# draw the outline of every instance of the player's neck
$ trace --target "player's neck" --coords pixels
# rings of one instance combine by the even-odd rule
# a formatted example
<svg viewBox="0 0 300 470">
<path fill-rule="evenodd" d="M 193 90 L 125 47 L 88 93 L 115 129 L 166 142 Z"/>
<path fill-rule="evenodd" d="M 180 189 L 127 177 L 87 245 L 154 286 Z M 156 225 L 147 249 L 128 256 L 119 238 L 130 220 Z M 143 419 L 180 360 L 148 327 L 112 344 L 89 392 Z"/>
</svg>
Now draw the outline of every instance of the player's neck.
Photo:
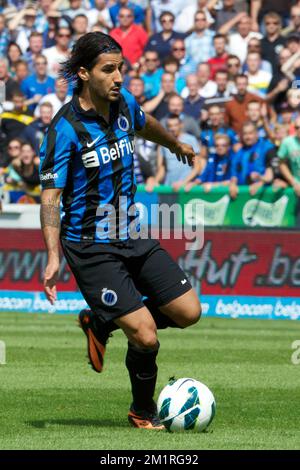
<svg viewBox="0 0 300 470">
<path fill-rule="evenodd" d="M 91 93 L 89 89 L 84 87 L 81 93 L 80 92 L 79 98 L 80 106 L 86 111 L 93 109 L 99 114 L 102 116 L 108 121 L 109 119 L 110 104 L 109 101 L 102 99 L 98 97 L 94 97 Z"/>
</svg>

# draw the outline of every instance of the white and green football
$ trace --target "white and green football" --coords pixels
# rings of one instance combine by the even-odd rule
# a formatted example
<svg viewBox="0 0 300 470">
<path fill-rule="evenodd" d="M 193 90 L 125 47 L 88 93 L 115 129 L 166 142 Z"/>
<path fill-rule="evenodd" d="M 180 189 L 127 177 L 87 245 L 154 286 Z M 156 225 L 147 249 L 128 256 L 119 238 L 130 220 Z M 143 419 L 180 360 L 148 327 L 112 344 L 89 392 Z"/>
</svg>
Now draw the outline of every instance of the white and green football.
<svg viewBox="0 0 300 470">
<path fill-rule="evenodd" d="M 206 385 L 192 378 L 182 378 L 178 379 L 173 379 L 164 387 L 159 396 L 157 404 L 158 412 L 160 420 L 164 425 L 168 431 L 177 432 L 189 431 L 202 432 L 210 425 L 214 417 L 216 409 L 216 405 L 214 397 L 212 393 Z"/>
</svg>

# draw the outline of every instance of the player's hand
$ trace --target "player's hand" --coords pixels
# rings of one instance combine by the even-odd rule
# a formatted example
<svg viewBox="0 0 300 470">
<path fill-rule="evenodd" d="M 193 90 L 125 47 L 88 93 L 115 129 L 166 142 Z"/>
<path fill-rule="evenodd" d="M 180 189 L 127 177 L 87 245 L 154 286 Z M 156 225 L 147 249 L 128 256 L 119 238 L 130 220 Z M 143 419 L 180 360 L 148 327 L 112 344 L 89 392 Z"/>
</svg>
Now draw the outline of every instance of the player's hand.
<svg viewBox="0 0 300 470">
<path fill-rule="evenodd" d="M 53 306 L 57 298 L 57 292 L 56 285 L 58 277 L 59 271 L 59 260 L 49 260 L 45 270 L 43 282 L 44 286 L 44 290 L 47 298 Z"/>
<path fill-rule="evenodd" d="M 171 152 L 175 153 L 178 160 L 179 161 L 185 164 L 187 163 L 189 166 L 193 166 L 193 164 L 195 157 L 195 153 L 192 146 L 190 145 L 179 142 L 171 149 Z"/>
</svg>

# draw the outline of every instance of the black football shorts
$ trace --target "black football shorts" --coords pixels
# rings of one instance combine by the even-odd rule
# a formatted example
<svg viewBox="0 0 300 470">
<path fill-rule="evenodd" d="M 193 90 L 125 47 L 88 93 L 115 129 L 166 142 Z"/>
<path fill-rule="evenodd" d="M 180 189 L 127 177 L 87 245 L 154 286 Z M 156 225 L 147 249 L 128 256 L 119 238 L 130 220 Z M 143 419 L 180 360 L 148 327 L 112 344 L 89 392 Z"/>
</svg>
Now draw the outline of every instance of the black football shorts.
<svg viewBox="0 0 300 470">
<path fill-rule="evenodd" d="M 85 242 L 77 243 L 62 238 L 61 242 L 64 254 L 79 287 L 88 305 L 94 313 L 98 314 L 103 321 L 110 321 L 143 307 L 143 297 L 148 297 L 157 307 L 165 305 L 190 290 L 191 285 L 185 274 L 167 252 L 162 248 L 157 240 L 143 239 L 134 240 L 130 239 L 126 241 L 106 244 Z"/>
</svg>

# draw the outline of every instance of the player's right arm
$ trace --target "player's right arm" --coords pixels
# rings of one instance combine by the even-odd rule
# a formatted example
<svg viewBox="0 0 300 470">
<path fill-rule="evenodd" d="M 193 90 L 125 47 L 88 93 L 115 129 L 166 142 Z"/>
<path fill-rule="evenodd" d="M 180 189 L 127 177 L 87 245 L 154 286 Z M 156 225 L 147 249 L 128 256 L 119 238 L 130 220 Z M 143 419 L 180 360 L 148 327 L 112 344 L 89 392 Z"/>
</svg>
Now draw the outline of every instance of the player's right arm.
<svg viewBox="0 0 300 470">
<path fill-rule="evenodd" d="M 57 293 L 56 288 L 56 284 L 58 277 L 60 263 L 59 258 L 59 245 L 60 223 L 60 200 L 62 189 L 60 188 L 52 188 L 43 190 L 41 198 L 41 205 L 40 212 L 41 226 L 48 254 L 48 260 L 43 279 L 45 292 L 48 300 L 53 304 L 55 303 Z"/>
</svg>

